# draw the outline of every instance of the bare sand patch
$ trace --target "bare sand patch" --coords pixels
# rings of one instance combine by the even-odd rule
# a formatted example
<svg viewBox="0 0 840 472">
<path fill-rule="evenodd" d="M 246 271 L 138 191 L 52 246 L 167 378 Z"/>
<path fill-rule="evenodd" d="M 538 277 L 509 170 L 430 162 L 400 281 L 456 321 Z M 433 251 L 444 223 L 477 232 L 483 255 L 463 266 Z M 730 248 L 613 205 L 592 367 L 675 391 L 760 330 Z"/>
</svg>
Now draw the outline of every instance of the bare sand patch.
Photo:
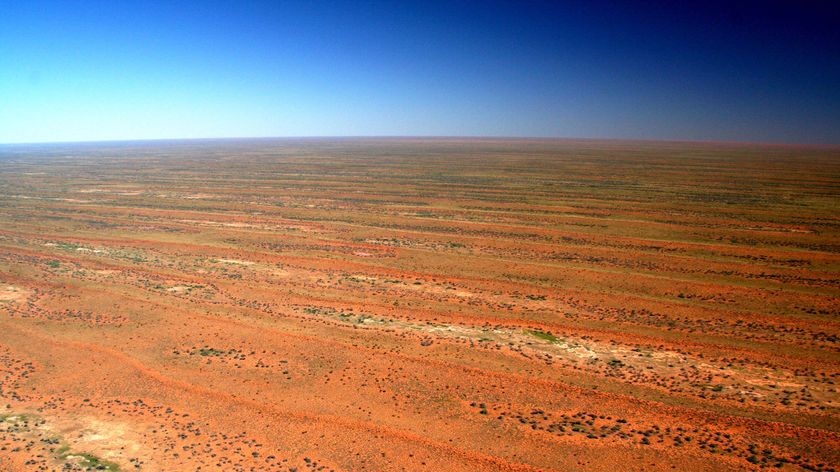
<svg viewBox="0 0 840 472">
<path fill-rule="evenodd" d="M 0 302 L 20 302 L 24 300 L 31 292 L 23 288 L 11 285 L 0 284 Z"/>
<path fill-rule="evenodd" d="M 214 262 L 238 265 L 242 265 L 247 266 L 254 265 L 255 263 L 251 261 L 240 260 L 236 259 L 215 259 Z"/>
</svg>

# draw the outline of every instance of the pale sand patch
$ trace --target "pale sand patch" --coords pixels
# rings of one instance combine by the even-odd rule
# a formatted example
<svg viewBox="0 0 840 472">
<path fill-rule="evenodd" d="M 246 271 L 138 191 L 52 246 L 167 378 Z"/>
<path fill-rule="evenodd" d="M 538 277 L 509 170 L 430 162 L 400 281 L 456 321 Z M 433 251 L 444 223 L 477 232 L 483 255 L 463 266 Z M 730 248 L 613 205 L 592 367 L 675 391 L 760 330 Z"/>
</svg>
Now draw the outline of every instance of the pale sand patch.
<svg viewBox="0 0 840 472">
<path fill-rule="evenodd" d="M 66 439 L 71 450 L 75 452 L 89 452 L 100 458 L 118 463 L 123 466 L 129 465 L 127 459 L 131 457 L 139 457 L 142 446 L 140 435 L 127 424 L 115 421 L 103 421 L 97 418 L 87 417 L 75 417 L 77 418 L 59 419 L 46 422 L 41 428 L 47 431 L 54 432 Z"/>
<path fill-rule="evenodd" d="M 97 253 L 104 253 L 105 251 L 98 249 L 93 249 L 81 247 L 74 249 L 78 252 L 82 252 Z"/>
<path fill-rule="evenodd" d="M 255 264 L 254 262 L 250 261 L 241 260 L 235 259 L 215 259 L 214 262 L 232 264 L 249 266 Z"/>
<path fill-rule="evenodd" d="M 774 385 L 778 388 L 800 388 L 804 386 L 804 384 L 798 383 L 793 382 L 770 379 L 760 379 L 755 378 L 751 379 L 744 379 L 745 382 L 752 385 L 763 386 Z"/>
<path fill-rule="evenodd" d="M 354 279 L 368 281 L 375 281 L 379 280 L 379 278 L 374 276 L 370 276 L 359 274 L 354 274 L 350 276 Z"/>
<path fill-rule="evenodd" d="M 68 198 L 62 198 L 56 200 L 61 201 L 73 203 L 91 203 L 95 201 L 93 200 L 78 199 Z"/>
<path fill-rule="evenodd" d="M 9 302 L 18 302 L 22 301 L 29 295 L 30 291 L 22 288 L 11 285 L 0 284 L 0 301 Z"/>
</svg>

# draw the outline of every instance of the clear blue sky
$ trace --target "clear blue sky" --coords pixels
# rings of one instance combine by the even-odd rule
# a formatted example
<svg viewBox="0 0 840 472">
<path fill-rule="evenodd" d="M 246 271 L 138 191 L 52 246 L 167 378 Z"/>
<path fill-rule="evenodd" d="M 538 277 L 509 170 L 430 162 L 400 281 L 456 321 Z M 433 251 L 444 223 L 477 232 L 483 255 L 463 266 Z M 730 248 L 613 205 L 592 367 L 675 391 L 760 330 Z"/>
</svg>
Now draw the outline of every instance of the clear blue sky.
<svg viewBox="0 0 840 472">
<path fill-rule="evenodd" d="M 697 2 L 697 6 L 669 5 L 695 2 L 511 1 L 326 2 L 234 1 L 74 1 L 0 0 L 0 143 L 127 139 L 259 136 L 435 135 L 576 137 L 840 143 L 840 18 L 838 2 Z"/>
</svg>

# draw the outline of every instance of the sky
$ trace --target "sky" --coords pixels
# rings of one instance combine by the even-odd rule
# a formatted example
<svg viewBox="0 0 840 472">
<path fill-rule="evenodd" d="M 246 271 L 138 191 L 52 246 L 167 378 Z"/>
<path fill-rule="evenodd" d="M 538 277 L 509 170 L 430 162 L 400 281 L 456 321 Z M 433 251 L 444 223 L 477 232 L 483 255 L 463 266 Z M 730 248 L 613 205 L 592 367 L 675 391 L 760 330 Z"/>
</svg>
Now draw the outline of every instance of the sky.
<svg viewBox="0 0 840 472">
<path fill-rule="evenodd" d="M 490 136 L 692 140 L 840 144 L 840 2 L 794 1 L 665 2 L 641 1 L 382 1 L 378 2 L 262 1 L 76 1 L 0 0 L 0 143 L 270 136 Z"/>
</svg>

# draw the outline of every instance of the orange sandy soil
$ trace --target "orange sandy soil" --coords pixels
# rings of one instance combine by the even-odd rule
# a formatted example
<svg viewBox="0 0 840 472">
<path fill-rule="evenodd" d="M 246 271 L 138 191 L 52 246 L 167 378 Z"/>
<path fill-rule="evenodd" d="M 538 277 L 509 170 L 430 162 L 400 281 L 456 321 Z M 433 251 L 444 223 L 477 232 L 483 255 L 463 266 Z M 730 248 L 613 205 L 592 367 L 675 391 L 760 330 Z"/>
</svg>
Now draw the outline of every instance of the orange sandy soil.
<svg viewBox="0 0 840 472">
<path fill-rule="evenodd" d="M 823 148 L 577 141 L 388 140 L 265 140 L 0 147 L 0 470 L 247 471 L 386 470 L 838 470 L 840 463 L 840 213 L 840 149 Z"/>
</svg>

